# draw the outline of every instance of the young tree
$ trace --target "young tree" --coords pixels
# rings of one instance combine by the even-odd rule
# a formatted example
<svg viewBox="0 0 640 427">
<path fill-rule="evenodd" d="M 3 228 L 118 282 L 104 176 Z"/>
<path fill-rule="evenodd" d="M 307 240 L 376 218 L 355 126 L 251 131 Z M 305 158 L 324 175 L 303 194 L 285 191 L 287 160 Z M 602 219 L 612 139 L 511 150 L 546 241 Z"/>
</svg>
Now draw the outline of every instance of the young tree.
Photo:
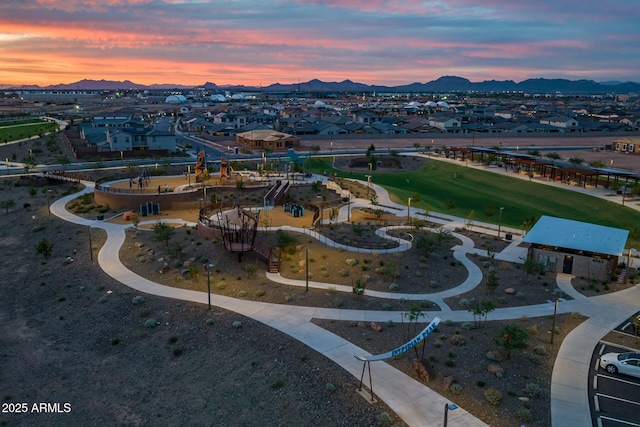
<svg viewBox="0 0 640 427">
<path fill-rule="evenodd" d="M 539 262 L 535 261 L 532 257 L 527 257 L 524 261 L 522 266 L 523 274 L 523 284 L 526 284 L 530 275 L 539 274 L 544 273 L 545 269 L 544 265 Z"/>
<path fill-rule="evenodd" d="M 8 214 L 8 210 L 15 205 L 15 200 L 11 199 L 8 199 L 0 201 L 0 208 L 4 208 L 5 209 L 5 213 Z"/>
<path fill-rule="evenodd" d="M 487 292 L 495 297 L 495 291 L 497 290 L 499 283 L 499 277 L 495 269 L 496 268 L 491 267 L 488 272 L 487 274 L 486 283 Z"/>
<path fill-rule="evenodd" d="M 506 359 L 510 359 L 512 350 L 517 349 L 526 348 L 528 339 L 528 334 L 527 330 L 517 325 L 505 325 L 499 335 L 495 342 L 506 351 Z"/>
<path fill-rule="evenodd" d="M 475 222 L 476 218 L 476 214 L 475 210 L 471 210 L 468 215 L 465 221 L 465 226 L 470 230 L 471 230 Z"/>
<path fill-rule="evenodd" d="M 169 241 L 174 233 L 174 228 L 170 225 L 166 223 L 162 222 L 157 223 L 153 225 L 154 240 L 161 242 L 164 242 L 167 248 L 169 244 Z"/>
<path fill-rule="evenodd" d="M 433 233 L 429 232 L 418 236 L 416 243 L 416 247 L 424 250 L 424 256 L 428 258 L 430 254 L 434 252 L 438 246 L 437 240 Z"/>
<path fill-rule="evenodd" d="M 425 315 L 418 304 L 412 305 L 407 313 L 404 313 L 404 317 L 408 319 L 408 323 L 406 331 L 406 338 L 405 333 L 404 322 L 403 325 L 403 341 L 407 341 L 418 334 L 418 323 L 421 317 L 425 317 Z M 422 354 L 419 356 L 417 346 L 414 346 L 414 351 L 417 359 L 423 360 L 424 356 L 425 346 L 423 343 L 422 348 Z"/>
<path fill-rule="evenodd" d="M 35 245 L 36 253 L 42 255 L 43 255 L 45 259 L 48 259 L 51 255 L 54 244 L 46 239 L 47 238 L 43 238 Z"/>
</svg>

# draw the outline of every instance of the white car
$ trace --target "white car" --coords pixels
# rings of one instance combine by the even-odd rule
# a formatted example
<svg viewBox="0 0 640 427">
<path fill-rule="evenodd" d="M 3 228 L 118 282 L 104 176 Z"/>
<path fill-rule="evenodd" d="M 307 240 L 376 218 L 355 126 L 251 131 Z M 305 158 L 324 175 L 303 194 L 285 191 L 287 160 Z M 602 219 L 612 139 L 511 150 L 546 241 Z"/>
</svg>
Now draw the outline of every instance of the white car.
<svg viewBox="0 0 640 427">
<path fill-rule="evenodd" d="M 625 353 L 607 353 L 600 357 L 599 364 L 601 368 L 606 370 L 609 373 L 620 373 L 640 378 L 640 353 L 629 352 Z"/>
</svg>

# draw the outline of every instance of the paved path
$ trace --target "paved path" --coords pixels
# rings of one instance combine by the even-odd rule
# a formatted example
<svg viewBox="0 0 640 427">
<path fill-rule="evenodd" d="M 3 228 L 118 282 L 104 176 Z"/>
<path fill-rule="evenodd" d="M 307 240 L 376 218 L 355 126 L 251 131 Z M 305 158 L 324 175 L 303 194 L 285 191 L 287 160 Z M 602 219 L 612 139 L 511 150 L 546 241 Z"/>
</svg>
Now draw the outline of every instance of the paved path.
<svg viewBox="0 0 640 427">
<path fill-rule="evenodd" d="M 551 402 L 552 424 L 559 427 L 582 427 L 591 425 L 587 393 L 587 376 L 592 352 L 599 339 L 636 311 L 640 305 L 640 287 L 636 286 L 624 291 L 597 297 L 587 298 L 577 293 L 570 284 L 570 276 L 558 275 L 558 286 L 574 298 L 559 305 L 558 313 L 576 312 L 591 317 L 566 337 L 560 349 L 554 368 L 551 387 Z M 331 309 L 316 307 L 300 307 L 239 300 L 212 294 L 212 304 L 260 321 L 301 341 L 332 360 L 359 380 L 363 365 L 353 355 L 370 355 L 366 351 L 310 322 L 312 318 L 358 321 L 399 322 L 402 316 L 400 312 Z M 443 406 L 448 402 L 445 398 L 384 362 L 377 362 L 372 366 L 373 384 L 375 395 L 387 404 L 410 426 L 442 426 Z M 207 293 L 169 287 L 150 281 L 126 269 L 119 259 L 119 250 L 125 239 L 125 229 L 129 226 L 80 218 L 66 211 L 63 206 L 80 194 L 73 194 L 58 200 L 51 205 L 51 212 L 63 219 L 83 225 L 104 229 L 107 233 L 107 240 L 98 255 L 98 262 L 105 272 L 115 279 L 138 291 L 165 297 L 207 304 Z M 413 299 L 428 299 L 439 305 L 442 311 L 427 313 L 445 320 L 469 322 L 469 313 L 465 310 L 453 310 L 444 303 L 445 298 L 467 291 L 478 285 L 483 277 L 480 270 L 466 257 L 466 253 L 476 251 L 471 241 L 463 236 L 456 236 L 464 242 L 454 248 L 454 256 L 469 269 L 469 277 L 456 288 L 432 294 L 404 296 Z M 491 313 L 494 320 L 514 319 L 526 315 L 530 317 L 553 315 L 554 304 L 548 303 L 530 306 L 498 309 Z M 454 427 L 487 425 L 461 408 L 449 413 L 448 425 Z M 510 246 L 496 255 L 496 258 L 520 263 L 524 252 L 519 246 L 518 230 L 503 228 L 504 233 L 511 232 L 517 238 Z M 428 219 L 451 229 L 464 226 L 464 220 L 442 214 Z M 383 188 L 375 186 L 380 204 L 407 210 L 406 207 L 393 203 Z M 301 287 L 301 282 L 283 278 L 279 275 L 268 274 L 268 279 Z M 368 291 L 367 296 L 397 299 L 399 294 Z M 493 224 L 475 223 L 488 234 L 498 233 Z M 370 205 L 369 201 L 354 198 L 351 206 Z M 403 241 L 397 250 L 407 250 L 410 242 Z M 325 287 L 330 285 L 310 281 L 312 287 Z M 83 192 L 93 192 L 93 183 L 84 183 L 88 186 Z M 339 219 L 346 220 L 347 213 L 341 209 Z M 306 229 L 307 234 L 315 233 Z"/>
</svg>

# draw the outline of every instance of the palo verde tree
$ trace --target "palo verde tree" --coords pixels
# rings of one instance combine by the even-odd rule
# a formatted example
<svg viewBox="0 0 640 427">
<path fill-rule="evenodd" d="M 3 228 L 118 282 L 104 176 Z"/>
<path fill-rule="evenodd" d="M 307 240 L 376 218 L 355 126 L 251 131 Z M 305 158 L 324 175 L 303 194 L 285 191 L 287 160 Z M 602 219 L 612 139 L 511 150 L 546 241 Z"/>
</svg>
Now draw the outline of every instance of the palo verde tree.
<svg viewBox="0 0 640 427">
<path fill-rule="evenodd" d="M 487 293 L 495 297 L 495 293 L 498 287 L 499 283 L 499 276 L 496 271 L 494 267 L 490 267 L 487 274 L 486 281 L 486 287 Z"/>
<path fill-rule="evenodd" d="M 9 209 L 13 207 L 15 204 L 15 200 L 13 199 L 7 199 L 0 201 L 0 208 L 4 208 L 5 209 L 5 213 L 8 214 Z"/>
</svg>

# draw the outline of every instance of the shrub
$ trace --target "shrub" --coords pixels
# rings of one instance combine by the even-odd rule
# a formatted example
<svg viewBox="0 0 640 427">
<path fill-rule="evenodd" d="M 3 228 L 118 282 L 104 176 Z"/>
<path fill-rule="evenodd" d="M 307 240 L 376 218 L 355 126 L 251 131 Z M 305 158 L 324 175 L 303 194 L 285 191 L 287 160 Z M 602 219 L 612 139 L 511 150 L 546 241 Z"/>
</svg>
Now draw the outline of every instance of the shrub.
<svg viewBox="0 0 640 427">
<path fill-rule="evenodd" d="M 183 349 L 181 348 L 175 348 L 173 351 L 173 355 L 176 357 L 178 357 L 182 355 L 183 353 Z"/>
<path fill-rule="evenodd" d="M 264 290 L 258 290 L 258 292 L 257 290 L 255 294 L 256 296 L 257 297 L 264 297 L 262 296 L 266 295 L 266 291 Z"/>
<path fill-rule="evenodd" d="M 247 292 L 245 291 L 239 291 L 237 295 L 239 297 L 245 297 L 247 296 Z"/>
<path fill-rule="evenodd" d="M 377 423 L 381 426 L 390 426 L 392 423 L 392 419 L 390 415 L 386 412 L 381 412 L 377 417 Z"/>
<path fill-rule="evenodd" d="M 144 298 L 143 297 L 138 295 L 139 296 L 135 296 L 132 300 L 132 303 L 135 305 L 140 305 L 144 302 Z"/>
<path fill-rule="evenodd" d="M 456 395 L 460 395 L 461 394 L 463 389 L 461 385 L 458 383 L 453 383 L 449 386 L 449 390 L 452 394 Z"/>
<path fill-rule="evenodd" d="M 532 325 L 528 330 L 529 335 L 534 336 L 536 336 L 540 333 L 539 332 L 537 325 Z"/>
<path fill-rule="evenodd" d="M 486 382 L 482 380 L 478 380 L 477 382 L 476 380 L 476 386 L 480 387 L 481 388 L 485 386 L 486 384 Z"/>
<path fill-rule="evenodd" d="M 339 273 L 341 277 L 348 277 L 349 275 L 349 271 L 343 268 L 341 268 Z"/>
<path fill-rule="evenodd" d="M 144 326 L 146 328 L 155 328 L 159 323 L 157 320 L 153 319 L 149 319 L 145 321 Z"/>
<path fill-rule="evenodd" d="M 212 325 L 214 324 L 214 320 L 212 318 L 208 318 L 206 321 L 207 325 Z"/>
<path fill-rule="evenodd" d="M 459 305 L 464 308 L 467 309 L 472 305 L 470 300 L 466 298 L 464 298 L 459 300 Z"/>
<path fill-rule="evenodd" d="M 269 386 L 273 389 L 278 389 L 283 387 L 284 386 L 284 382 L 283 381 L 278 379 L 278 380 L 275 381 Z"/>
<path fill-rule="evenodd" d="M 395 283 L 393 283 L 389 285 L 389 290 L 393 291 L 397 291 L 399 290 L 399 286 Z"/>
<path fill-rule="evenodd" d="M 330 383 L 326 383 L 325 388 L 325 390 L 331 392 L 335 391 L 336 388 L 334 384 Z"/>
<path fill-rule="evenodd" d="M 524 390 L 527 395 L 535 398 L 539 398 L 542 394 L 543 390 L 542 389 L 538 384 L 534 383 L 527 383 Z"/>
<path fill-rule="evenodd" d="M 115 346 L 115 345 L 119 344 L 120 340 L 118 338 L 115 338 L 111 339 L 111 344 Z"/>
<path fill-rule="evenodd" d="M 517 293 L 516 291 L 515 298 L 521 300 L 522 300 L 526 297 L 525 296 L 524 292 L 518 291 Z"/>
<path fill-rule="evenodd" d="M 458 346 L 462 346 L 466 344 L 466 339 L 464 336 L 460 335 L 455 335 L 451 337 L 450 342 L 453 345 Z"/>
<path fill-rule="evenodd" d="M 521 408 L 517 410 L 516 415 L 519 420 L 524 423 L 529 423 L 533 420 L 533 416 L 530 410 L 526 408 Z"/>
<path fill-rule="evenodd" d="M 484 393 L 485 398 L 490 404 L 494 405 L 498 405 L 500 402 L 502 398 L 502 393 L 496 389 L 492 388 L 488 388 Z"/>
<path fill-rule="evenodd" d="M 357 260 L 355 259 L 346 259 L 345 262 L 348 266 L 355 266 L 357 264 Z"/>
<path fill-rule="evenodd" d="M 548 354 L 545 346 L 541 344 L 536 346 L 532 349 L 534 353 L 538 355 L 545 356 Z"/>
<path fill-rule="evenodd" d="M 451 359 L 447 359 L 446 361 L 445 359 L 445 366 L 449 367 L 453 367 L 455 366 L 455 362 Z"/>
<path fill-rule="evenodd" d="M 386 311 L 390 311 L 392 307 L 391 304 L 387 303 L 383 303 L 382 305 L 382 309 Z"/>
<path fill-rule="evenodd" d="M 461 324 L 461 327 L 466 330 L 470 330 L 474 329 L 474 323 L 472 322 L 465 322 Z"/>
<path fill-rule="evenodd" d="M 234 321 L 232 324 L 233 327 L 237 329 L 238 329 L 242 326 L 242 322 L 240 321 Z"/>
</svg>

